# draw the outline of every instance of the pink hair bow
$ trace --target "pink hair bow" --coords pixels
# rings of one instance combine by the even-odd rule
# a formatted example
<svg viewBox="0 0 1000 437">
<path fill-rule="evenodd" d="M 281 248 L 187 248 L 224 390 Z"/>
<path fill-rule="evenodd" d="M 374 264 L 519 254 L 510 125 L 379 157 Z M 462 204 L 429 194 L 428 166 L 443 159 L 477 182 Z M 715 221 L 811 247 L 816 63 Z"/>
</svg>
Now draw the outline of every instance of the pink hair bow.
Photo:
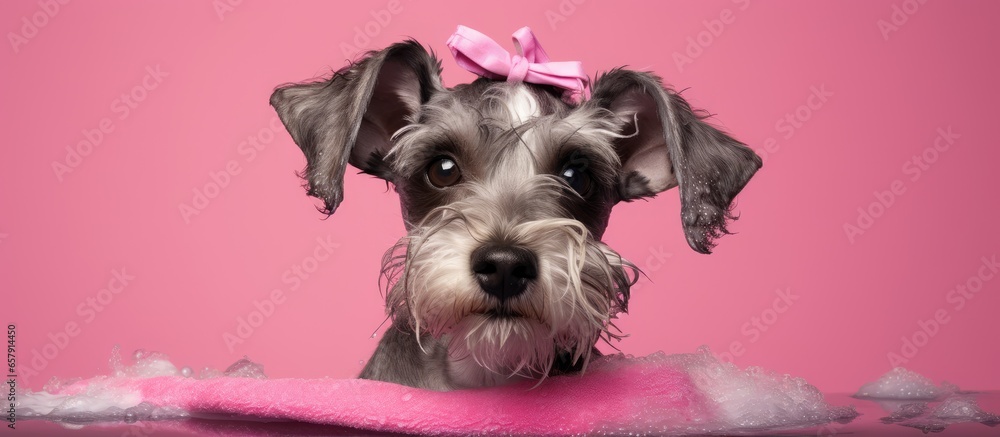
<svg viewBox="0 0 1000 437">
<path fill-rule="evenodd" d="M 521 28 L 512 35 L 518 54 L 513 55 L 504 49 L 496 42 L 478 31 L 460 25 L 446 43 L 455 58 L 458 65 L 473 73 L 491 79 L 498 80 L 506 78 L 508 82 L 524 82 L 555 86 L 565 90 L 563 99 L 574 103 L 579 102 L 580 97 L 585 97 L 590 80 L 583 70 L 582 64 L 577 61 L 551 62 L 534 35 L 528 27 Z"/>
</svg>

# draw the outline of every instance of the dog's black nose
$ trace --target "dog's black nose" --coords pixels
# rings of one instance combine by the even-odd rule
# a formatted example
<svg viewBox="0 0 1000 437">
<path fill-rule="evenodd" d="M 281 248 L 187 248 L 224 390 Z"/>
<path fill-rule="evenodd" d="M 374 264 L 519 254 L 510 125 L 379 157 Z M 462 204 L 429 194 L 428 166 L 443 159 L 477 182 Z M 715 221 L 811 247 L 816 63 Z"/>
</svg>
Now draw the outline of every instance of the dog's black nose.
<svg viewBox="0 0 1000 437">
<path fill-rule="evenodd" d="M 477 249 L 472 253 L 471 260 L 472 270 L 482 290 L 502 301 L 512 298 L 524 292 L 530 282 L 537 278 L 537 258 L 533 252 L 523 248 L 504 245 L 485 245 Z"/>
</svg>

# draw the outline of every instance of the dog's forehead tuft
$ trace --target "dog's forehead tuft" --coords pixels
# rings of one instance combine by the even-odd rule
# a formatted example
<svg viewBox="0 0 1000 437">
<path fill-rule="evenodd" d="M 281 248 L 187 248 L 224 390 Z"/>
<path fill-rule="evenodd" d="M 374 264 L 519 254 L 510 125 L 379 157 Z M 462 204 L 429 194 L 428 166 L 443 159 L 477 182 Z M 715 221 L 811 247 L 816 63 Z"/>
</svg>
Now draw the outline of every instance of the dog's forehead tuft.
<svg viewBox="0 0 1000 437">
<path fill-rule="evenodd" d="M 518 126 L 540 116 L 541 114 L 539 101 L 524 85 L 511 87 L 507 89 L 495 96 L 487 96 L 494 99 L 496 105 L 499 105 L 506 113 L 512 127 Z"/>
<path fill-rule="evenodd" d="M 478 112 L 487 117 L 507 121 L 507 127 L 520 125 L 533 119 L 542 116 L 568 112 L 569 106 L 558 98 L 547 88 L 523 83 L 483 80 L 481 79 L 469 84 L 457 86 L 451 90 L 451 95 L 464 106 Z"/>
</svg>

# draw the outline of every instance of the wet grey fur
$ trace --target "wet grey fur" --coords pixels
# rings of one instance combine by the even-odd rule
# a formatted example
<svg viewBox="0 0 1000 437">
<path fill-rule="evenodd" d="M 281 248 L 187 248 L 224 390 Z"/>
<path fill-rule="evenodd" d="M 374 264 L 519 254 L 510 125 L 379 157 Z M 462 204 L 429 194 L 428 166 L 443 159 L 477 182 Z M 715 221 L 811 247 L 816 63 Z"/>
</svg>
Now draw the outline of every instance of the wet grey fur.
<svg viewBox="0 0 1000 437">
<path fill-rule="evenodd" d="M 446 90 L 440 79 L 440 62 L 415 41 L 405 41 L 376 52 L 322 80 L 278 86 L 269 101 L 306 157 L 307 165 L 302 174 L 308 194 L 323 200 L 322 212 L 332 215 L 343 199 L 343 177 L 348 164 L 389 182 L 399 195 L 408 235 L 386 254 L 383 264 L 387 291 L 387 312 L 394 321 L 359 377 L 441 390 L 505 382 L 507 377 L 475 379 L 468 370 L 456 371 L 456 350 L 465 351 L 492 371 L 491 363 L 529 379 L 582 369 L 592 354 L 594 341 L 614 338 L 612 319 L 627 308 L 629 286 L 635 281 L 634 267 L 600 242 L 614 205 L 679 187 L 682 224 L 690 247 L 709 254 L 731 218 L 731 202 L 762 164 L 752 150 L 711 125 L 681 97 L 650 73 L 616 69 L 597 77 L 591 98 L 574 106 L 561 100 L 561 90 L 543 86 L 481 79 Z M 577 281 L 542 277 L 526 293 L 544 293 L 557 286 L 576 287 L 576 304 L 591 312 L 587 319 L 562 320 L 556 311 L 536 307 L 563 302 L 529 295 L 509 304 L 493 300 L 477 289 L 453 290 L 448 302 L 458 313 L 489 317 L 499 308 L 529 319 L 537 332 L 524 334 L 534 348 L 549 349 L 525 359 L 524 366 L 512 364 L 458 340 L 451 333 L 462 322 L 424 314 L 416 302 L 447 297 L 415 295 L 447 271 L 460 276 L 467 259 L 449 259 L 444 267 L 426 267 L 444 238 L 455 248 L 497 243 L 527 247 L 547 257 L 539 262 L 561 267 L 574 257 L 558 251 L 578 237 L 554 225 L 568 219 L 579 224 L 586 243 L 575 250 L 586 258 Z M 454 160 L 462 171 L 460 183 L 439 189 L 428 182 L 427 168 L 441 156 Z M 559 176 L 569 164 L 584 169 L 591 183 L 584 194 L 573 190 Z M 543 332 L 567 326 L 549 340 Z M 537 223 L 536 235 L 523 235 L 524 230 Z M 563 337 L 572 332 L 580 341 Z M 525 347 L 507 346 L 522 353 Z"/>
</svg>

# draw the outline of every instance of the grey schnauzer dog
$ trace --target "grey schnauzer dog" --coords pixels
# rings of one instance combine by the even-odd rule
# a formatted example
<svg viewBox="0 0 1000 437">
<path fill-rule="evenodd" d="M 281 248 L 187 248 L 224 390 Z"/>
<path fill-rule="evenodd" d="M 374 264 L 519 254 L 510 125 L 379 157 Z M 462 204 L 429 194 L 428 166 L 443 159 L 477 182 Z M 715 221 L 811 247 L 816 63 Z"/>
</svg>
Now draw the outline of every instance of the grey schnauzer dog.
<svg viewBox="0 0 1000 437">
<path fill-rule="evenodd" d="M 383 257 L 383 273 L 387 313 L 392 322 L 359 377 L 437 390 L 490 386 L 518 380 L 541 380 L 550 375 L 581 371 L 597 352 L 595 343 L 619 338 L 612 319 L 627 309 L 630 286 L 636 282 L 638 270 L 601 241 L 614 205 L 679 187 L 681 219 L 688 243 L 697 252 L 710 253 L 716 239 L 726 233 L 733 199 L 761 166 L 761 159 L 746 146 L 704 121 L 705 116 L 652 74 L 617 68 L 596 78 L 590 99 L 567 104 L 556 87 L 483 78 L 451 88 L 442 86 L 440 61 L 415 41 L 405 41 L 376 52 L 322 80 L 278 86 L 269 100 L 308 162 L 302 175 L 309 195 L 323 200 L 322 213 L 333 214 L 343 199 L 343 178 L 348 164 L 388 182 L 399 195 L 407 234 Z"/>
</svg>

